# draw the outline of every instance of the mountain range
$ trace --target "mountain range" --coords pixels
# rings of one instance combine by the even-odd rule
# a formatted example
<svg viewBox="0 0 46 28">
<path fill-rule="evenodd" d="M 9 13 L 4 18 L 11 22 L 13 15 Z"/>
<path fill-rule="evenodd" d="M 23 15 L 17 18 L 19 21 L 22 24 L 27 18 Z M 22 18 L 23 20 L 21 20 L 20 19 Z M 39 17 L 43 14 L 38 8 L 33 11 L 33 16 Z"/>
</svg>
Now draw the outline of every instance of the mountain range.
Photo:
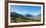
<svg viewBox="0 0 46 28">
<path fill-rule="evenodd" d="M 12 12 L 10 13 L 13 18 L 13 16 L 20 17 L 33 17 L 33 15 L 27 14 L 24 15 L 16 13 L 17 12 Z M 41 14 L 40 14 L 36 16 L 41 16 Z"/>
</svg>

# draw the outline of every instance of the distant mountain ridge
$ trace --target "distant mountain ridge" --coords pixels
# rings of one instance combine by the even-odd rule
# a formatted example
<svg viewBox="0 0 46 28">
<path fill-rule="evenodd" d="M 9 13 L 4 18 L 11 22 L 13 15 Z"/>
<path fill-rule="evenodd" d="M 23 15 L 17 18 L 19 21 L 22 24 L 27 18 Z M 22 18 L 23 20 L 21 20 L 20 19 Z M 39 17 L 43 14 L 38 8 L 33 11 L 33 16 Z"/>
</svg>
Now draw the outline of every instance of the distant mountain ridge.
<svg viewBox="0 0 46 28">
<path fill-rule="evenodd" d="M 36 16 L 41 16 L 41 14 L 40 14 Z"/>
<path fill-rule="evenodd" d="M 33 15 L 26 14 L 25 16 L 28 17 L 33 17 Z"/>
<path fill-rule="evenodd" d="M 11 14 L 10 12 L 11 16 L 23 17 L 24 17 L 24 16 L 15 12 L 11 12 Z"/>
<path fill-rule="evenodd" d="M 32 15 L 26 14 L 27 15 L 22 15 L 15 12 L 11 12 L 11 14 L 10 12 L 11 16 L 23 17 L 32 17 Z"/>
<path fill-rule="evenodd" d="M 26 15 L 19 14 L 15 12 L 11 12 L 10 15 L 11 13 L 11 17 L 33 17 L 33 15 L 25 14 Z M 41 16 L 41 14 L 36 15 L 39 16 Z"/>
</svg>

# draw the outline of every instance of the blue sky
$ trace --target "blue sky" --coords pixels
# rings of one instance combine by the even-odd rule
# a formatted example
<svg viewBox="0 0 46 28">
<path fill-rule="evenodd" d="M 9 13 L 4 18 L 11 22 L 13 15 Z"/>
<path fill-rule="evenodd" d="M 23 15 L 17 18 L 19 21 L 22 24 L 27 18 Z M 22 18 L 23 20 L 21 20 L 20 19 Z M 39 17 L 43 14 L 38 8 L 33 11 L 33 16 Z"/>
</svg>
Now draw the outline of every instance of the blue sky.
<svg viewBox="0 0 46 28">
<path fill-rule="evenodd" d="M 10 5 L 10 12 L 15 12 L 19 14 L 26 15 L 24 14 L 28 14 L 36 16 L 41 13 L 41 6 L 30 6 L 18 5 Z"/>
</svg>

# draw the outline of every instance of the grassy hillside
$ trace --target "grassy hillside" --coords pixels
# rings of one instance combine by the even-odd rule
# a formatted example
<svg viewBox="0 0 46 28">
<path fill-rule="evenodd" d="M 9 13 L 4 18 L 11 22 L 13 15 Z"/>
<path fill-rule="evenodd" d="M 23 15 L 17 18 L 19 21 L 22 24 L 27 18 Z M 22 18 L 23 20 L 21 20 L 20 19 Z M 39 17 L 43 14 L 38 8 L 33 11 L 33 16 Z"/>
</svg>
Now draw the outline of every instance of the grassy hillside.
<svg viewBox="0 0 46 28">
<path fill-rule="evenodd" d="M 37 17 L 32 17 L 28 18 L 24 17 L 11 17 L 11 22 L 17 22 L 15 23 L 20 22 L 37 22 L 41 21 L 41 17 L 39 16 L 35 16 Z"/>
</svg>

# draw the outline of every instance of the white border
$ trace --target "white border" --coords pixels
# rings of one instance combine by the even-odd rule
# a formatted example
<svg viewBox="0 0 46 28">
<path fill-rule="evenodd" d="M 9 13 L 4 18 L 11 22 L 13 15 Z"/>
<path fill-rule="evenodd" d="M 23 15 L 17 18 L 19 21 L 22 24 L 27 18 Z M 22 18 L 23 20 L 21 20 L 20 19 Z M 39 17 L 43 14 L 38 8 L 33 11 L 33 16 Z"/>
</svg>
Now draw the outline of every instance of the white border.
<svg viewBox="0 0 46 28">
<path fill-rule="evenodd" d="M 22 4 L 18 3 L 8 3 L 8 23 L 9 27 L 11 25 L 21 25 L 32 24 L 42 24 L 43 22 L 43 5 L 37 4 L 24 4 L 20 3 Z M 10 5 L 20 5 L 31 6 L 41 6 L 41 16 L 42 14 L 41 18 L 41 22 L 28 22 L 24 23 L 26 22 L 21 23 L 23 22 L 19 23 L 10 23 Z"/>
</svg>

